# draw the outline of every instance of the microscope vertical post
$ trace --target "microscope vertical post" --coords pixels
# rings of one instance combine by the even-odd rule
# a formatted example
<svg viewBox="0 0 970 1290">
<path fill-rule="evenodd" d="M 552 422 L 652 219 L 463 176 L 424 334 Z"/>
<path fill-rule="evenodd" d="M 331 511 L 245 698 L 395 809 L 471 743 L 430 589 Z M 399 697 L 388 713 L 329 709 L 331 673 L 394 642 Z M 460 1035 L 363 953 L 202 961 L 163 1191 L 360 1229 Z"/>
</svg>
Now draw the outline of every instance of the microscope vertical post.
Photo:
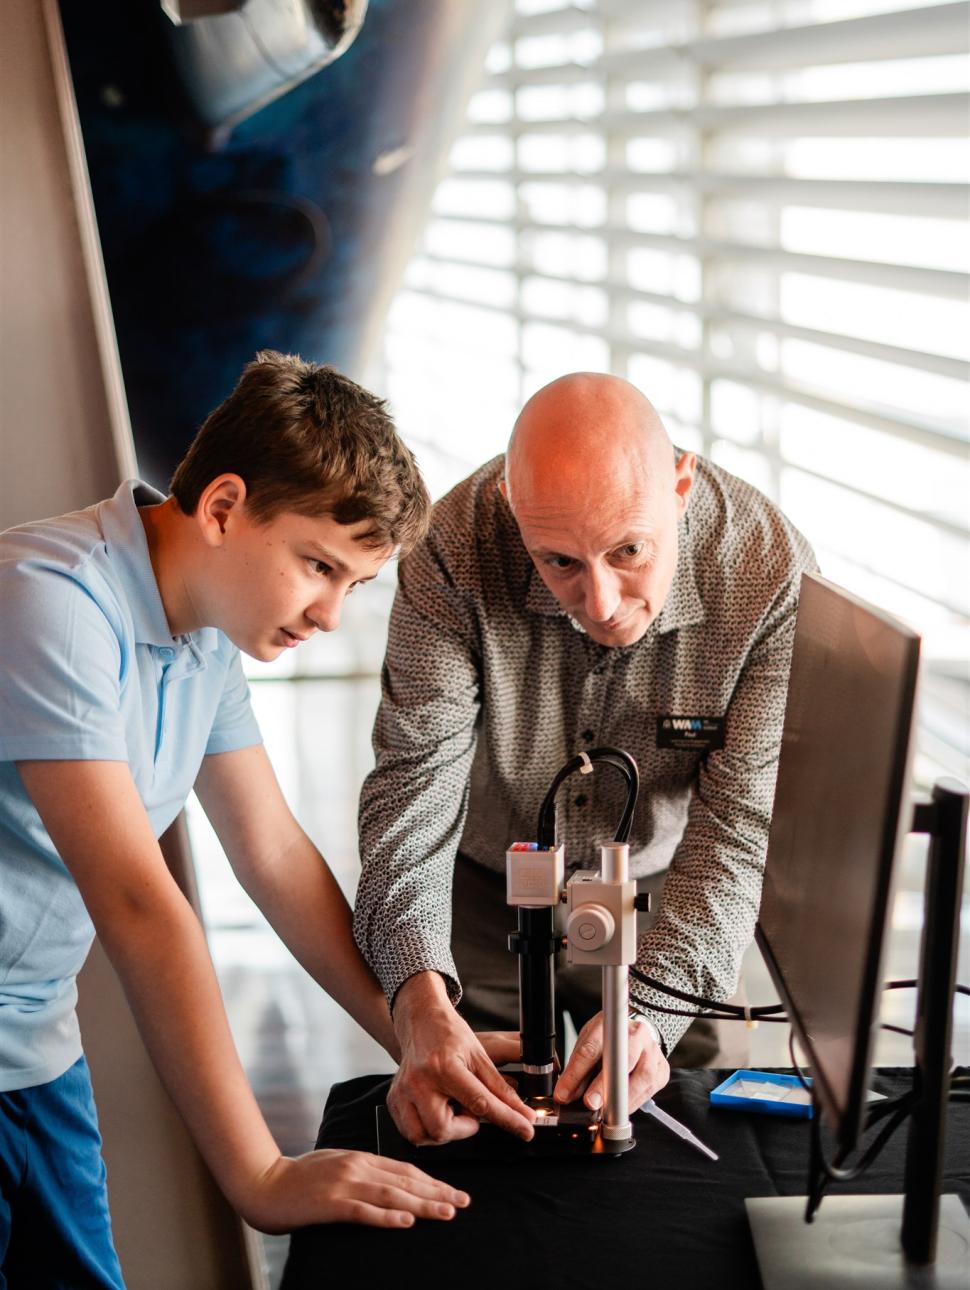
<svg viewBox="0 0 970 1290">
<path fill-rule="evenodd" d="M 628 969 L 627 964 L 607 964 L 602 967 L 602 992 L 604 1027 L 603 1045 L 604 1105 L 602 1131 L 605 1138 L 624 1140 L 632 1137 L 628 1100 L 629 1034 L 628 1012 L 629 1008 Z M 606 883 L 622 884 L 629 881 L 629 846 L 624 843 L 611 843 L 601 846 L 601 878 Z"/>
</svg>

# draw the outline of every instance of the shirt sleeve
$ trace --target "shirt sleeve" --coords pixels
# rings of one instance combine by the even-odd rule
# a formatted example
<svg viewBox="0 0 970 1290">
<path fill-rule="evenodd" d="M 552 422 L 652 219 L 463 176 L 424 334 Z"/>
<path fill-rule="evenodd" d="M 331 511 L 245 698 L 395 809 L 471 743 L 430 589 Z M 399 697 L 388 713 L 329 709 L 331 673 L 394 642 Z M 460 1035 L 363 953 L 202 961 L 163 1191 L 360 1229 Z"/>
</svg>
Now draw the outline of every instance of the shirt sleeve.
<svg viewBox="0 0 970 1290">
<path fill-rule="evenodd" d="M 258 724 L 252 711 L 249 687 L 243 671 L 239 651 L 232 646 L 232 657 L 228 665 L 223 691 L 206 747 L 206 755 L 227 752 L 263 743 Z"/>
<path fill-rule="evenodd" d="M 727 999 L 736 989 L 744 954 L 752 939 L 759 908 L 781 738 L 801 574 L 800 567 L 775 598 L 741 673 L 727 712 L 725 747 L 704 757 L 688 808 L 687 824 L 665 880 L 659 921 L 639 942 L 637 966 L 642 972 L 682 991 L 716 1000 Z M 668 1055 L 690 1024 L 690 1019 L 652 1010 L 650 1005 L 683 1006 L 670 997 L 633 980 L 630 987 L 633 999 L 658 1029 Z M 810 558 L 803 567 L 815 567 Z"/>
<path fill-rule="evenodd" d="M 122 671 L 126 664 L 119 628 L 109 620 L 110 608 L 102 608 L 76 573 L 25 563 L 5 567 L 0 578 L 0 676 L 0 760 L 42 759 L 128 760 L 119 700 Z"/>
<path fill-rule="evenodd" d="M 419 971 L 434 970 L 444 976 L 453 1003 L 462 994 L 451 952 L 451 897 L 454 861 L 468 807 L 469 779 L 476 741 L 481 686 L 478 624 L 470 595 L 460 590 L 430 538 L 402 561 L 382 676 L 382 697 L 372 738 L 377 764 L 363 785 L 359 813 L 359 835 L 362 871 L 354 915 L 354 931 L 359 948 L 377 975 L 390 1003 L 403 982 Z"/>
</svg>

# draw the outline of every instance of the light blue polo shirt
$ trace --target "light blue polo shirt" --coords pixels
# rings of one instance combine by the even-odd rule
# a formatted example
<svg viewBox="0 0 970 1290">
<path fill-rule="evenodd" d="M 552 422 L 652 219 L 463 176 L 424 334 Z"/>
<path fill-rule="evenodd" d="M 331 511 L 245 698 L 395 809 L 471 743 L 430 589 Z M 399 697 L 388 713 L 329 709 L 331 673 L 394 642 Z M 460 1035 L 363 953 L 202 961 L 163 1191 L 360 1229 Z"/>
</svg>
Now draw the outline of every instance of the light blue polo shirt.
<svg viewBox="0 0 970 1290">
<path fill-rule="evenodd" d="M 25 792 L 14 762 L 36 758 L 127 761 L 157 837 L 173 822 L 193 787 L 203 756 L 260 743 L 237 650 L 220 631 L 209 627 L 175 639 L 170 634 L 137 507 L 162 502 L 163 496 L 139 481 L 128 481 L 108 500 L 78 512 L 18 527 L 0 534 L 0 1092 L 33 1086 L 58 1078 L 81 1054 L 74 981 L 93 940 L 93 928 L 78 890 Z"/>
</svg>

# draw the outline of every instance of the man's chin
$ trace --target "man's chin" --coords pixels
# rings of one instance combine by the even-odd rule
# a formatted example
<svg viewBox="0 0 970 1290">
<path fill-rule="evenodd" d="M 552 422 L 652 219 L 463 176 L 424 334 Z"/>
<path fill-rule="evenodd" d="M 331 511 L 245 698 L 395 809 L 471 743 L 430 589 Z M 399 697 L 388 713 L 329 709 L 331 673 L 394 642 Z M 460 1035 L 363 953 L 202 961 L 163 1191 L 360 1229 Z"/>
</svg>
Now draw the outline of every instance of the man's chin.
<svg viewBox="0 0 970 1290">
<path fill-rule="evenodd" d="M 644 613 L 632 615 L 612 628 L 602 624 L 580 623 L 586 632 L 595 642 L 606 646 L 623 647 L 635 644 L 644 636 L 652 620 Z"/>
</svg>

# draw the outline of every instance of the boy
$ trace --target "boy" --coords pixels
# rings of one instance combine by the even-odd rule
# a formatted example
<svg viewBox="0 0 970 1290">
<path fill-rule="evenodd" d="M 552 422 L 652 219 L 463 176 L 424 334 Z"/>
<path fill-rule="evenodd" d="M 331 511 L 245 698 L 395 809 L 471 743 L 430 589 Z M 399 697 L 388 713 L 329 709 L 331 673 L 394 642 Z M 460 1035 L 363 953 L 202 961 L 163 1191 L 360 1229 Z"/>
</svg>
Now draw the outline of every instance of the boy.
<svg viewBox="0 0 970 1290">
<path fill-rule="evenodd" d="M 96 930 L 117 970 L 153 1060 L 219 1185 L 244 1219 L 265 1232 L 336 1219 L 405 1228 L 418 1217 L 449 1218 L 469 1197 L 405 1165 L 354 1152 L 314 1152 L 293 1160 L 282 1157 L 262 1119 L 235 1052 L 202 929 L 167 870 L 156 840 L 178 813 L 193 786 L 243 884 L 306 970 L 391 1052 L 398 1053 L 383 993 L 354 948 L 348 907 L 326 864 L 288 810 L 260 742 L 237 650 L 268 661 L 318 631 L 336 629 L 344 596 L 376 575 L 396 547 L 410 548 L 427 526 L 428 497 L 415 465 L 379 400 L 334 370 L 264 352 L 246 368 L 234 393 L 210 415 L 175 474 L 168 499 L 134 480 L 89 509 L 9 530 L 0 537 L 0 1285 L 123 1286 L 112 1242 L 95 1112 L 74 1010 L 76 978 Z"/>
</svg>

